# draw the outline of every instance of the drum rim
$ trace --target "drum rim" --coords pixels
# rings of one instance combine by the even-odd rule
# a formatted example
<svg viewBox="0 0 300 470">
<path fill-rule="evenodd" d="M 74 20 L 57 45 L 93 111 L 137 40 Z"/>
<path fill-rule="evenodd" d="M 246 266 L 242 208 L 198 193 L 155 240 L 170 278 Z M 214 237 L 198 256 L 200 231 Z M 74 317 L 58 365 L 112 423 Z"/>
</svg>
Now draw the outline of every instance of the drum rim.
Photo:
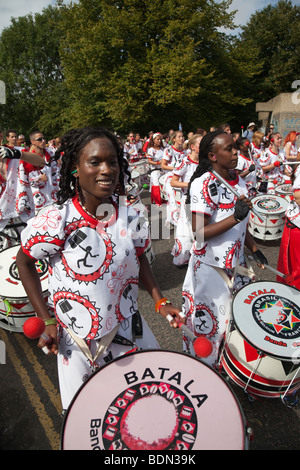
<svg viewBox="0 0 300 470">
<path fill-rule="evenodd" d="M 234 302 L 236 298 L 236 297 L 242 290 L 246 288 L 250 285 L 261 283 L 269 282 L 273 284 L 285 285 L 286 284 L 281 283 L 277 281 L 254 281 L 243 287 L 237 292 L 234 295 L 232 300 L 231 309 L 232 320 L 236 328 L 244 340 L 250 344 L 258 353 L 262 353 L 279 360 L 290 362 L 293 362 L 292 358 L 290 359 L 289 359 L 285 356 L 281 356 L 274 353 L 270 353 L 270 352 L 258 347 L 252 342 L 248 339 L 238 326 L 235 320 L 233 309 Z M 294 290 L 299 294 L 300 290 L 292 286 L 287 285 L 286 286 Z"/>
<path fill-rule="evenodd" d="M 63 443 L 64 445 L 64 434 L 67 423 L 67 419 L 78 396 L 82 390 L 93 377 L 101 371 L 113 363 L 121 359 L 129 357 L 133 355 L 151 352 L 159 353 L 163 352 L 172 353 L 192 359 L 200 363 L 205 366 L 218 376 L 228 389 L 231 393 L 237 406 L 240 416 L 242 426 L 243 434 L 244 450 L 248 449 L 247 423 L 245 415 L 242 407 L 238 399 L 236 394 L 233 390 L 231 386 L 226 379 L 211 366 L 200 359 L 194 356 L 192 356 L 186 353 L 173 350 L 152 349 L 143 350 L 133 351 L 122 355 L 101 366 L 88 377 L 88 378 L 80 387 L 76 392 L 69 405 L 65 413 L 63 418 L 63 422 L 61 427 L 60 442 L 60 450 L 64 450 Z"/>
<path fill-rule="evenodd" d="M 28 296 L 21 296 L 17 297 L 7 296 L 3 294 L 2 295 L 0 291 L 0 300 L 16 301 L 28 299 Z M 21 248 L 22 246 L 22 244 L 17 244 L 10 247 L 8 247 L 2 250 L 0 253 L 4 253 L 5 251 L 10 250 L 17 247 Z M 47 283 L 47 287 L 42 291 L 46 296 L 47 292 L 49 296 L 49 286 Z M 49 272 L 48 275 L 49 277 Z"/>
<path fill-rule="evenodd" d="M 253 205 L 253 207 L 257 200 L 264 198 L 269 197 L 270 199 L 275 198 L 279 200 L 284 204 L 281 205 L 285 206 L 284 205 L 287 207 L 282 207 L 282 210 L 280 211 L 272 212 L 272 213 L 265 209 L 266 210 L 261 210 L 261 209 L 256 207 L 256 210 L 262 214 L 271 215 L 281 214 L 285 212 L 288 206 L 288 202 L 285 199 L 278 195 L 274 194 L 265 194 L 267 195 L 262 195 L 254 197 L 251 202 L 252 202 Z"/>
</svg>

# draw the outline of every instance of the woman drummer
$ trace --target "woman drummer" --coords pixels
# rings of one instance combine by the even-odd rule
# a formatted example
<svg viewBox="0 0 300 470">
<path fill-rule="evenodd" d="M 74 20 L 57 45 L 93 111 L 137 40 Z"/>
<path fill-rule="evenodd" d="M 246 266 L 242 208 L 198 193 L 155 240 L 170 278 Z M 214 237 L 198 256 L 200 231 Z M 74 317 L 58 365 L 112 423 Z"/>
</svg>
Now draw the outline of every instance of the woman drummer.
<svg viewBox="0 0 300 470">
<path fill-rule="evenodd" d="M 183 311 L 188 319 L 186 323 L 196 336 L 205 336 L 212 342 L 213 350 L 210 356 L 203 360 L 212 366 L 217 363 L 219 350 L 226 328 L 230 313 L 232 294 L 232 288 L 238 289 L 250 281 L 243 254 L 245 244 L 249 248 L 257 262 L 261 265 L 267 262 L 247 230 L 248 217 L 252 202 L 248 199 L 246 184 L 238 175 L 235 169 L 237 162 L 237 154 L 232 137 L 225 132 L 215 131 L 204 136 L 200 144 L 199 159 L 199 164 L 191 179 L 186 204 L 190 204 L 190 210 L 192 214 L 192 221 L 195 238 L 187 271 L 183 286 Z M 213 175 L 212 170 L 216 172 L 242 195 L 238 198 Z M 191 341 L 184 337 L 184 350 L 194 355 L 194 350 Z"/>
<path fill-rule="evenodd" d="M 119 196 L 118 189 L 124 194 L 124 175 L 127 171 L 127 164 L 123 157 L 123 152 L 116 137 L 105 129 L 84 128 L 72 130 L 64 136 L 60 149 L 63 155 L 60 184 L 57 203 L 47 207 L 28 223 L 22 234 L 22 246 L 16 259 L 21 280 L 38 317 L 44 319 L 47 326 L 45 331 L 50 340 L 46 345 L 51 353 L 58 354 L 58 372 L 63 409 L 67 407 L 77 390 L 94 369 L 132 349 L 132 340 L 136 337 L 135 344 L 141 348 L 158 348 L 157 343 L 150 329 L 139 313 L 137 302 L 139 281 L 141 281 L 152 297 L 156 311 L 165 317 L 171 314 L 175 320 L 180 318 L 178 309 L 174 308 L 168 300 L 164 298 L 151 270 L 145 252 L 149 239 L 147 225 L 137 211 Z M 42 298 L 40 283 L 35 266 L 36 259 L 49 259 L 49 307 Z M 116 344 L 116 335 L 125 339 L 130 345 Z M 45 347 L 45 341 L 40 338 L 38 347 Z M 54 319 L 51 309 L 56 313 Z"/>
</svg>

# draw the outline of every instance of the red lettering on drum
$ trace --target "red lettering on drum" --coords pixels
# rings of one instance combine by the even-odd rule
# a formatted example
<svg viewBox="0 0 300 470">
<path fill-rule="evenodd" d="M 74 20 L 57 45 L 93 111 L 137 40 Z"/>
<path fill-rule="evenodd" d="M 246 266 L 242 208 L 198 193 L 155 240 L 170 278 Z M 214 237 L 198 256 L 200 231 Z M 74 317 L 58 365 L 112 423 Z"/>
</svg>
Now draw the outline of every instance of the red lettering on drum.
<svg viewBox="0 0 300 470">
<path fill-rule="evenodd" d="M 244 303 L 251 304 L 252 301 L 257 297 L 261 295 L 270 294 L 276 294 L 275 290 L 273 289 L 269 290 L 265 289 L 261 290 L 256 291 L 258 292 L 255 291 L 250 294 L 244 301 Z"/>
<path fill-rule="evenodd" d="M 266 336 L 264 339 L 264 340 L 269 342 L 273 344 L 276 344 L 278 346 L 287 347 L 287 344 L 286 343 L 282 341 L 278 341 L 274 339 L 269 337 L 270 336 Z"/>
<path fill-rule="evenodd" d="M 15 281 L 14 281 L 9 278 L 7 278 L 6 281 L 12 284 L 17 285 L 20 283 Z"/>
</svg>

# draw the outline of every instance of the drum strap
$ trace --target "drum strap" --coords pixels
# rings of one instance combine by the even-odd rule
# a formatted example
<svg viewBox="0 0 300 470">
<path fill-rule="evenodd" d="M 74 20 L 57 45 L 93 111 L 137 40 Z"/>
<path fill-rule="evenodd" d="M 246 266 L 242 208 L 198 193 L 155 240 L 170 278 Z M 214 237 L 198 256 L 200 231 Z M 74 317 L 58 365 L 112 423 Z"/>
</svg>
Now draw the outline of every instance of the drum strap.
<svg viewBox="0 0 300 470">
<path fill-rule="evenodd" d="M 117 324 L 112 331 L 100 339 L 96 353 L 94 357 L 93 357 L 89 348 L 87 344 L 83 338 L 80 338 L 74 334 L 74 332 L 69 329 L 67 329 L 68 332 L 78 346 L 86 357 L 91 361 L 92 365 L 94 365 L 96 361 L 105 351 L 109 345 L 110 345 L 114 338 L 120 325 L 118 324 Z"/>
<path fill-rule="evenodd" d="M 229 289 L 232 290 L 233 288 L 234 282 L 236 275 L 236 274 L 240 274 L 242 276 L 248 277 L 253 280 L 255 276 L 255 274 L 252 267 L 248 261 L 247 257 L 245 256 L 246 263 L 248 267 L 244 267 L 240 265 L 238 261 L 237 262 L 235 267 L 233 273 L 232 277 L 230 278 L 223 269 L 215 266 L 213 266 L 215 270 L 216 270 L 226 283 Z"/>
</svg>

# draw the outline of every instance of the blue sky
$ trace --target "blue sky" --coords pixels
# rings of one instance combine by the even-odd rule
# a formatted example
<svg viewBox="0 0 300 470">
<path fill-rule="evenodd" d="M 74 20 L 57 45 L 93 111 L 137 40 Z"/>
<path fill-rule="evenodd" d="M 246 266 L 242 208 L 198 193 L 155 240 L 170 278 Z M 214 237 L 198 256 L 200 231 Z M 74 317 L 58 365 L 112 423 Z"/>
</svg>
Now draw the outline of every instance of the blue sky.
<svg viewBox="0 0 300 470">
<path fill-rule="evenodd" d="M 11 22 L 11 17 L 15 17 L 24 16 L 31 13 L 33 14 L 41 12 L 46 7 L 50 4 L 55 5 L 56 0 L 0 0 L 0 35 L 4 27 L 10 26 Z M 275 5 L 278 0 L 233 0 L 230 10 L 238 10 L 235 19 L 235 23 L 243 25 L 247 23 L 251 15 L 258 10 L 261 10 L 270 4 Z M 300 0 L 293 0 L 292 5 L 300 5 Z M 70 3 L 71 0 L 65 0 L 65 3 Z"/>
</svg>

